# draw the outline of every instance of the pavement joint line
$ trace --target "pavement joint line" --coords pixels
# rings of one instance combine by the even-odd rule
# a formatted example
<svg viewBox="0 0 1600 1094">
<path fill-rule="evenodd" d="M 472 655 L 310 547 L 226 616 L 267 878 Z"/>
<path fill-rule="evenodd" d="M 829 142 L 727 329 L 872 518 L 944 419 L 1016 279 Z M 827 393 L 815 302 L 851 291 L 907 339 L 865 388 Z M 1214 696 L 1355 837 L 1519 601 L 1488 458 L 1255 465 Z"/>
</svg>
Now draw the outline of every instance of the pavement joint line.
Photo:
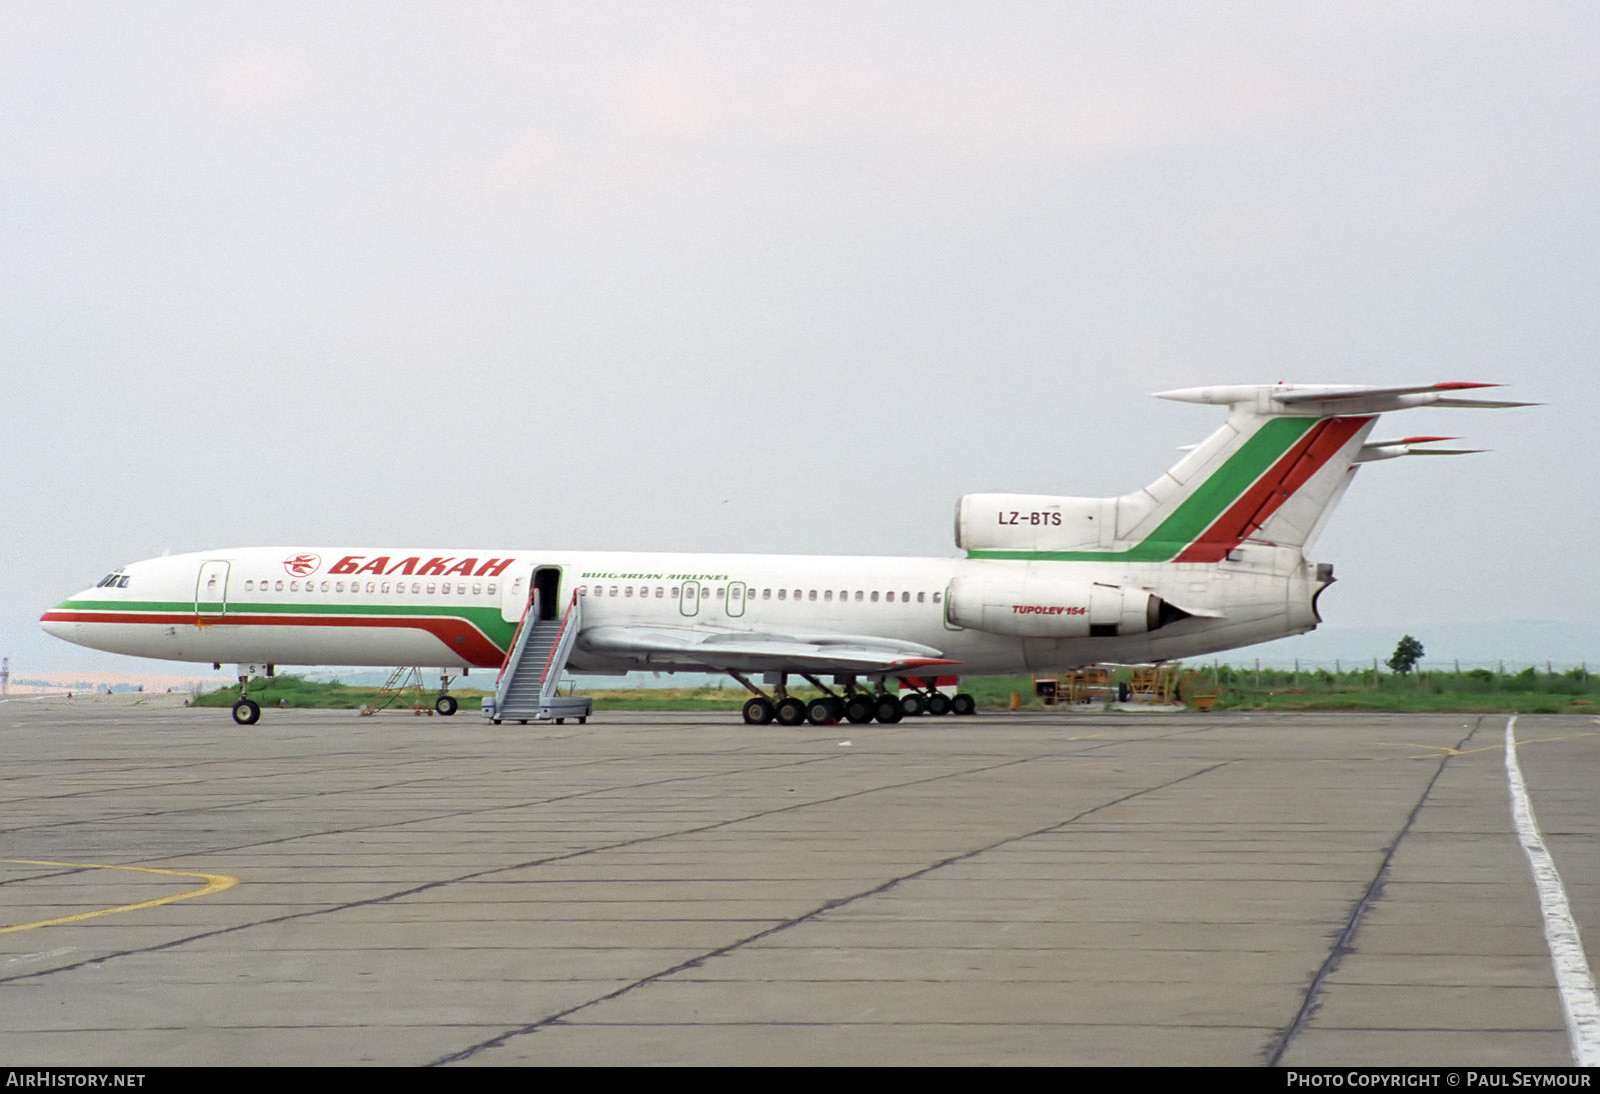
<svg viewBox="0 0 1600 1094">
<path fill-rule="evenodd" d="M 571 801 L 586 797 L 667 785 L 676 782 L 727 776 L 730 770 L 675 775 L 616 786 L 603 786 L 505 804 L 496 804 L 361 825 L 294 834 L 274 839 L 206 849 L 203 854 L 214 855 L 273 846 L 308 838 L 378 831 L 418 824 Z M 739 772 L 768 771 L 836 760 L 836 756 L 829 754 L 749 767 L 737 768 Z M 302 800 L 309 795 L 283 795 L 232 803 L 221 808 L 231 810 L 266 804 L 279 804 Z M 128 815 L 144 818 L 154 815 L 165 817 L 190 813 L 205 813 L 217 807 L 197 805 L 154 813 L 142 811 Z M 411 785 L 412 779 L 327 792 L 327 794 L 364 793 Z M 75 820 L 49 825 L 26 826 L 1 830 L 7 835 L 38 828 L 61 827 L 81 823 Z M 436 778 L 423 781 L 437 782 Z"/>
<path fill-rule="evenodd" d="M 301 794 L 269 796 L 230 803 L 225 809 L 240 809 L 265 804 L 278 804 L 358 792 L 367 793 L 441 781 L 437 773 L 412 779 L 396 779 L 389 782 L 363 785 L 357 788 L 336 788 Z M 63 794 L 47 795 L 32 799 L 18 799 L 12 803 L 34 800 L 53 801 L 76 797 L 122 792 L 122 788 L 96 788 Z M 157 811 L 153 814 L 145 810 L 133 815 L 144 817 L 153 815 L 166 816 L 179 816 L 189 813 L 208 812 L 216 808 L 206 804 Z M 178 780 L 170 779 L 145 784 L 141 789 L 157 789 L 168 786 L 188 787 L 207 780 L 190 778 Z M 78 823 L 75 819 L 46 824 L 17 826 L 4 831 L 12 833 L 69 826 Z M 805 757 L 800 760 L 768 765 L 748 770 L 760 770 L 833 758 L 825 757 Z M 637 786 L 652 786 L 682 778 L 706 777 L 702 774 L 675 776 L 632 785 Z M 574 765 L 572 769 L 602 766 L 618 762 L 620 757 Z M 494 806 L 479 810 L 467 810 L 441 816 L 464 815 L 499 808 L 514 808 L 520 806 Z M 431 757 L 421 757 L 403 762 L 407 764 L 431 764 L 437 762 Z M 567 801 L 572 795 L 562 795 L 540 801 Z M 321 757 L 324 761 L 339 758 L 347 754 L 336 753 Z M 230 779 L 249 780 L 259 778 L 253 775 L 232 776 Z"/>
<path fill-rule="evenodd" d="M 1345 925 L 1308 987 L 1302 1004 L 1292 1023 L 1282 1031 L 1267 1055 L 1265 1066 L 1278 1067 L 1291 1043 L 1306 1027 L 1317 1006 L 1323 984 L 1348 952 L 1366 911 L 1378 898 L 1396 852 L 1417 819 L 1452 756 L 1461 754 L 1462 748 L 1481 727 L 1484 716 L 1480 715 L 1470 730 L 1454 748 L 1446 749 L 1438 758 L 1438 765 L 1393 839 L 1384 851 L 1383 858 L 1363 894 L 1353 907 Z"/>
<path fill-rule="evenodd" d="M 432 1061 L 428 1066 L 441 1066 L 466 1060 L 482 1051 L 509 1043 L 514 1038 L 535 1033 L 547 1026 L 561 1024 L 573 1014 L 599 1004 L 611 1001 L 676 973 L 699 966 L 707 960 L 734 952 L 748 945 L 815 919 L 827 913 L 887 891 L 903 883 L 921 878 L 938 870 L 1012 844 L 1060 830 L 1084 818 L 1140 797 L 1161 791 L 1228 766 L 1234 761 L 1221 761 L 1187 773 L 1160 784 L 1139 789 L 1081 811 L 1070 817 L 1028 832 L 1006 836 L 987 845 L 955 854 L 852 895 L 828 901 L 808 912 L 630 983 L 598 997 L 564 1009 L 521 1027 L 509 1030 L 496 1037 Z M 996 768 L 1032 761 L 1035 757 L 992 766 Z"/>
<path fill-rule="evenodd" d="M 227 926 L 154 945 L 118 951 L 47 969 L 10 976 L 0 976 L 0 984 L 43 977 L 102 964 L 118 958 L 164 951 L 195 942 L 244 930 L 386 903 L 436 889 L 502 873 L 580 858 L 586 855 L 641 845 L 659 840 L 703 833 L 736 824 L 863 796 L 992 771 L 1037 761 L 1042 756 L 1034 755 L 901 782 L 864 788 L 844 794 L 795 803 L 706 824 L 599 845 L 441 879 L 380 896 Z M 354 830 L 363 831 L 412 822 L 395 822 Z M 807 758 L 806 762 L 834 758 L 835 753 Z M 707 776 L 675 776 L 660 783 Z M 603 792 L 597 789 L 583 794 Z M 607 793 L 618 788 L 604 788 Z"/>
<path fill-rule="evenodd" d="M 1552 857 L 1542 839 L 1517 756 L 1516 715 L 1509 717 L 1505 730 L 1505 765 L 1512 802 L 1511 810 L 1520 843 L 1527 858 L 1539 896 L 1543 927 L 1561 1000 L 1574 1062 L 1578 1067 L 1600 1067 L 1600 1002 L 1564 887 Z"/>
</svg>

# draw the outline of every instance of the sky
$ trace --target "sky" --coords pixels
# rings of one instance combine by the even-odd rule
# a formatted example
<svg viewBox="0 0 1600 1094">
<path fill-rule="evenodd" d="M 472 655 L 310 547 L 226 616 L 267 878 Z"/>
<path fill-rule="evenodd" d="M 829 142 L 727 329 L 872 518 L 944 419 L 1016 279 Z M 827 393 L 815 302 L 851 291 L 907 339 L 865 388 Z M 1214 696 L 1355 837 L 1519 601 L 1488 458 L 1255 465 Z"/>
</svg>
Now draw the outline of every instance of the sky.
<svg viewBox="0 0 1600 1094">
<path fill-rule="evenodd" d="M 126 667 L 132 660 L 75 649 L 40 633 L 38 614 L 123 563 L 168 552 L 255 545 L 393 544 L 954 556 L 952 506 L 967 491 L 1116 495 L 1146 484 L 1219 423 L 1218 409 L 1149 399 L 1153 391 L 1212 383 L 1488 381 L 1538 408 L 1407 412 L 1379 423 L 1379 435 L 1458 434 L 1485 456 L 1387 461 L 1364 469 L 1315 551 L 1341 578 L 1321 603 L 1328 622 L 1360 627 L 1598 618 L 1600 511 L 1592 432 L 1600 325 L 1600 7 L 1578 2 L 758 3 L 84 3 L 11 0 L 0 9 L 0 342 L 6 413 L 0 440 L 0 648 L 14 672 Z"/>
</svg>

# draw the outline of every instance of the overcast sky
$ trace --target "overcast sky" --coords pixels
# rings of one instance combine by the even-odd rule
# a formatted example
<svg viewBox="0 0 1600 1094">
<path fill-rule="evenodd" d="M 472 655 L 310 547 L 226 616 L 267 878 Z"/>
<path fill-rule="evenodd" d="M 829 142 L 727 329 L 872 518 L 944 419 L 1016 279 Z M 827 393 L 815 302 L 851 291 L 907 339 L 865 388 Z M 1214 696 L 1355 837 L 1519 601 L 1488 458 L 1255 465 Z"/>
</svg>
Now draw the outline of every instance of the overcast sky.
<svg viewBox="0 0 1600 1094">
<path fill-rule="evenodd" d="M 1339 568 L 1323 614 L 1338 625 L 1600 617 L 1595 419 L 1600 318 L 1600 7 L 1588 2 L 886 3 L 82 3 L 10 0 L 0 7 L 0 353 L 5 361 L 0 646 L 18 671 L 130 664 L 69 648 L 37 631 L 38 613 L 122 563 L 170 551 L 249 545 L 394 544 L 950 555 L 954 498 L 972 490 L 1108 495 L 1141 487 L 1217 424 L 1218 410 L 1148 399 L 1154 390 L 1210 383 L 1495 381 L 1541 408 L 1411 412 L 1381 422 L 1378 435 L 1459 434 L 1491 455 L 1383 463 L 1364 469 L 1315 553 Z"/>
</svg>

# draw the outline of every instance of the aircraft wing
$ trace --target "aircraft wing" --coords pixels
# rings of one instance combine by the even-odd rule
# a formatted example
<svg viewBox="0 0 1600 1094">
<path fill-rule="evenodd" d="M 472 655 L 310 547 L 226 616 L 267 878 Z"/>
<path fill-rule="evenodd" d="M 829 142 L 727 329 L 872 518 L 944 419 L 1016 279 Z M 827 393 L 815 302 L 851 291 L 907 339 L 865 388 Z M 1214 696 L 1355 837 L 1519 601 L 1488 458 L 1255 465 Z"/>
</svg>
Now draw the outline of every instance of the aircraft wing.
<svg viewBox="0 0 1600 1094">
<path fill-rule="evenodd" d="M 578 640 L 578 649 L 609 660 L 635 661 L 641 668 L 690 665 L 716 671 L 783 671 L 817 673 L 865 673 L 890 672 L 957 663 L 943 657 L 939 650 L 916 643 L 872 636 L 816 633 L 779 634 L 766 632 L 728 631 L 709 627 L 639 626 L 601 626 L 583 631 Z"/>
</svg>

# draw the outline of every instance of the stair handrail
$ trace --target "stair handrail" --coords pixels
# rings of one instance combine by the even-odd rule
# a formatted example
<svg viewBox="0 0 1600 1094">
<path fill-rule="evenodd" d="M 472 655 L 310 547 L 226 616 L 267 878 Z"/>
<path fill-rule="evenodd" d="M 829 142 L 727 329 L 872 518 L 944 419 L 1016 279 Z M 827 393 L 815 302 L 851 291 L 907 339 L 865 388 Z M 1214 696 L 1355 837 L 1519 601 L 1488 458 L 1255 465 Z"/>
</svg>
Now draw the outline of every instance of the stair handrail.
<svg viewBox="0 0 1600 1094">
<path fill-rule="evenodd" d="M 499 672 L 496 677 L 495 690 L 497 711 L 504 703 L 505 697 L 510 681 L 506 674 L 506 668 L 519 658 L 532 631 L 527 625 L 529 617 L 537 618 L 537 607 L 540 595 L 537 588 L 532 595 L 503 657 Z"/>
<path fill-rule="evenodd" d="M 565 665 L 566 657 L 579 629 L 572 624 L 581 624 L 581 614 L 578 595 L 575 590 L 570 597 L 568 606 L 561 619 L 540 675 L 540 704 L 547 703 L 554 688 L 550 676 L 550 667 L 559 652 L 561 655 L 560 664 Z"/>
</svg>

